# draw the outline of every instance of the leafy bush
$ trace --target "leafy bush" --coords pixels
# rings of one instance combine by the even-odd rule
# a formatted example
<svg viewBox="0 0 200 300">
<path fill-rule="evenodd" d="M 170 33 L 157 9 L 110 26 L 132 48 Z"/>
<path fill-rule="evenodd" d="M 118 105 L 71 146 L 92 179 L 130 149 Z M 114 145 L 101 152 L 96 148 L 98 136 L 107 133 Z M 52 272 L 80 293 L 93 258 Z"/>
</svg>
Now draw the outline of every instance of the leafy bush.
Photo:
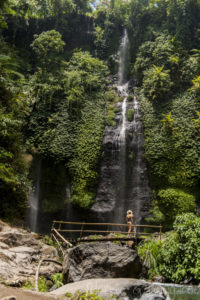
<svg viewBox="0 0 200 300">
<path fill-rule="evenodd" d="M 108 90 L 110 91 L 106 91 L 105 94 L 105 98 L 106 102 L 115 103 L 119 102 L 118 101 L 118 97 L 117 93 L 113 90 Z"/>
<path fill-rule="evenodd" d="M 116 124 L 115 118 L 115 114 L 116 108 L 112 105 L 107 104 L 107 114 L 105 119 L 106 123 L 106 125 L 111 126 L 115 126 Z"/>
<path fill-rule="evenodd" d="M 39 35 L 34 35 L 34 40 L 31 45 L 32 48 L 36 54 L 38 59 L 39 64 L 44 68 L 50 70 L 51 72 L 53 67 L 54 69 L 60 61 L 60 53 L 62 53 L 64 48 L 65 43 L 62 40 L 61 34 L 55 30 L 52 30 L 43 32 Z"/>
<path fill-rule="evenodd" d="M 199 251 L 200 247 L 200 218 L 191 213 L 187 213 L 177 217 L 174 223 L 174 232 L 168 233 L 164 241 L 158 260 L 159 266 L 159 270 L 160 274 L 164 276 L 168 280 L 174 282 L 179 283 L 187 279 L 192 279 L 196 281 L 197 284 L 200 280 L 200 255 Z"/>
<path fill-rule="evenodd" d="M 164 190 L 160 190 L 158 193 L 158 199 L 159 207 L 162 212 L 165 216 L 167 223 L 172 224 L 175 218 L 178 214 L 189 212 L 195 212 L 196 206 L 195 201 L 195 197 L 192 195 L 184 192 L 184 191 L 177 189 L 169 188 Z"/>
<path fill-rule="evenodd" d="M 134 96 L 129 94 L 127 97 L 127 101 L 129 102 L 133 101 L 134 97 Z"/>
<path fill-rule="evenodd" d="M 145 95 L 151 100 L 155 101 L 156 102 L 163 100 L 165 100 L 167 96 L 171 94 L 171 88 L 173 84 L 170 77 L 169 70 L 164 70 L 164 67 L 158 67 L 154 66 L 148 70 L 147 69 L 144 73 L 144 78 L 142 87 L 143 87 Z"/>
<path fill-rule="evenodd" d="M 127 119 L 129 122 L 133 121 L 134 117 L 134 109 L 128 109 L 126 115 Z"/>
<path fill-rule="evenodd" d="M 164 276 L 168 282 L 172 282 L 179 283 L 185 280 L 191 280 L 195 283 L 200 283 L 200 255 L 199 251 L 200 245 L 200 218 L 195 215 L 191 213 L 186 213 L 188 214 L 183 214 L 176 217 L 173 227 L 175 231 L 167 232 L 162 240 L 162 242 L 157 240 L 146 241 L 138 247 L 138 252 L 141 258 L 144 262 L 149 268 L 149 276 L 160 275 Z"/>
<path fill-rule="evenodd" d="M 138 248 L 138 253 L 144 264 L 144 265 L 148 267 L 148 274 L 151 279 L 154 276 L 159 275 L 158 264 L 159 256 L 161 251 L 162 243 L 160 240 L 147 240 L 140 244 Z"/>
<path fill-rule="evenodd" d="M 63 286 L 63 277 L 62 273 L 55 273 L 57 274 L 53 274 L 51 277 L 52 280 L 56 286 L 56 288 L 58 288 L 62 286 Z"/>
<path fill-rule="evenodd" d="M 105 300 L 105 298 L 103 298 L 103 297 L 99 295 L 100 291 L 101 290 L 94 290 L 92 291 L 85 292 L 77 291 L 78 292 L 74 295 L 73 295 L 70 293 L 66 293 L 65 296 L 71 299 L 73 299 L 75 296 L 77 300 Z M 107 299 L 110 300 L 108 299 L 116 300 L 115 297 L 111 296 L 109 296 L 111 297 Z"/>
<path fill-rule="evenodd" d="M 46 278 L 44 276 L 40 276 L 42 277 L 39 277 L 38 282 L 38 290 L 41 292 L 47 292 L 49 288 L 47 284 Z"/>
</svg>

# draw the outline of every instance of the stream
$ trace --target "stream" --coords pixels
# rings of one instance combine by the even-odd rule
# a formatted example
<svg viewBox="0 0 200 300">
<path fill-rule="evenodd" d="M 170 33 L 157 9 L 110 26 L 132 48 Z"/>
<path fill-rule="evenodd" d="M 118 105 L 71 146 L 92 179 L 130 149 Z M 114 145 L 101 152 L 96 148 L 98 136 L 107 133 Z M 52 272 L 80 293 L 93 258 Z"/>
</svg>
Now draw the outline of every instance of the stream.
<svg viewBox="0 0 200 300">
<path fill-rule="evenodd" d="M 200 300 L 200 288 L 199 288 L 196 286 L 192 286 L 173 284 L 161 284 L 168 292 L 170 296 L 171 300 Z"/>
</svg>

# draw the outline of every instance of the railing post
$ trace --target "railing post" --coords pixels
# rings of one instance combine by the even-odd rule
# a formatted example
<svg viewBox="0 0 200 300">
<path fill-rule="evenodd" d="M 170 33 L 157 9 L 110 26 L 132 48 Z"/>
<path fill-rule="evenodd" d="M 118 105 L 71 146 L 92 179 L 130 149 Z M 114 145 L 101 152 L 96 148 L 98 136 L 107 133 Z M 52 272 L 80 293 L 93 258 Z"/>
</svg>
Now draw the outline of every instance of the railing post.
<svg viewBox="0 0 200 300">
<path fill-rule="evenodd" d="M 51 233 L 51 238 L 52 240 L 54 226 L 55 224 L 55 219 L 52 224 Z"/>
<path fill-rule="evenodd" d="M 109 225 L 107 225 L 107 236 L 109 233 Z"/>
<path fill-rule="evenodd" d="M 83 222 L 81 227 L 80 236 L 80 240 L 82 237 L 82 235 L 84 230 L 84 226 L 85 222 Z"/>
<path fill-rule="evenodd" d="M 134 227 L 134 235 L 136 239 L 137 229 L 136 225 L 135 224 Z"/>
</svg>

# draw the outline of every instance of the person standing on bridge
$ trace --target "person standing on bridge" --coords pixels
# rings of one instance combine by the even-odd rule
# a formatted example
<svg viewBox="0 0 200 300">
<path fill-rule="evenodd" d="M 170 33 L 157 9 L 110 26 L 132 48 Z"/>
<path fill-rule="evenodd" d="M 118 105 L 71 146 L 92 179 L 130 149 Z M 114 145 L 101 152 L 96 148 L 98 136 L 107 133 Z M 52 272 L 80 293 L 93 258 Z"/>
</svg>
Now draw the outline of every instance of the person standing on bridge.
<svg viewBox="0 0 200 300">
<path fill-rule="evenodd" d="M 128 230 L 128 234 L 130 234 L 133 223 L 133 214 L 132 210 L 128 210 L 127 212 L 126 219 L 127 224 L 129 225 Z"/>
</svg>

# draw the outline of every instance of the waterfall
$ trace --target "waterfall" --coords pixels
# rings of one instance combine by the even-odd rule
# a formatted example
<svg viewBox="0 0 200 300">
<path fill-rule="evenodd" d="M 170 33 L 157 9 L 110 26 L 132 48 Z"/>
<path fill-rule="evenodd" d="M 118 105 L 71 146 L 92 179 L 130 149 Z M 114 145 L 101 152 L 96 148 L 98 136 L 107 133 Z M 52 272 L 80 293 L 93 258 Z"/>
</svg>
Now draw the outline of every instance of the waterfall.
<svg viewBox="0 0 200 300">
<path fill-rule="evenodd" d="M 36 232 L 37 232 L 37 224 L 39 208 L 39 204 L 40 186 L 41 168 L 41 161 L 39 160 L 36 165 L 36 181 L 34 186 L 30 192 L 29 197 L 29 203 L 28 220 L 29 226 L 31 231 Z"/>
<path fill-rule="evenodd" d="M 127 31 L 125 28 L 124 33 L 122 39 L 122 40 L 119 51 L 119 63 L 118 80 L 118 85 L 121 86 L 126 80 L 126 67 L 128 51 L 128 36 Z"/>
<path fill-rule="evenodd" d="M 144 158 L 144 151 L 143 146 L 144 142 L 143 131 L 140 112 L 139 108 L 139 104 L 135 96 L 132 101 L 127 101 L 130 88 L 130 84 L 126 79 L 127 75 L 128 39 L 128 35 L 125 29 L 119 51 L 119 67 L 117 88 L 119 95 L 124 97 L 123 102 L 117 104 L 118 111 L 115 118 L 117 126 L 110 126 L 106 128 L 103 144 L 103 148 L 104 156 L 101 163 L 99 184 L 97 190 L 96 201 L 92 208 L 100 222 L 104 221 L 120 223 L 124 223 L 127 209 L 131 209 L 134 213 L 134 222 L 138 224 L 142 222 L 142 219 L 148 215 L 152 197 L 148 182 L 147 170 Z M 129 109 L 134 109 L 134 117 L 132 122 L 127 120 L 126 116 Z"/>
</svg>

